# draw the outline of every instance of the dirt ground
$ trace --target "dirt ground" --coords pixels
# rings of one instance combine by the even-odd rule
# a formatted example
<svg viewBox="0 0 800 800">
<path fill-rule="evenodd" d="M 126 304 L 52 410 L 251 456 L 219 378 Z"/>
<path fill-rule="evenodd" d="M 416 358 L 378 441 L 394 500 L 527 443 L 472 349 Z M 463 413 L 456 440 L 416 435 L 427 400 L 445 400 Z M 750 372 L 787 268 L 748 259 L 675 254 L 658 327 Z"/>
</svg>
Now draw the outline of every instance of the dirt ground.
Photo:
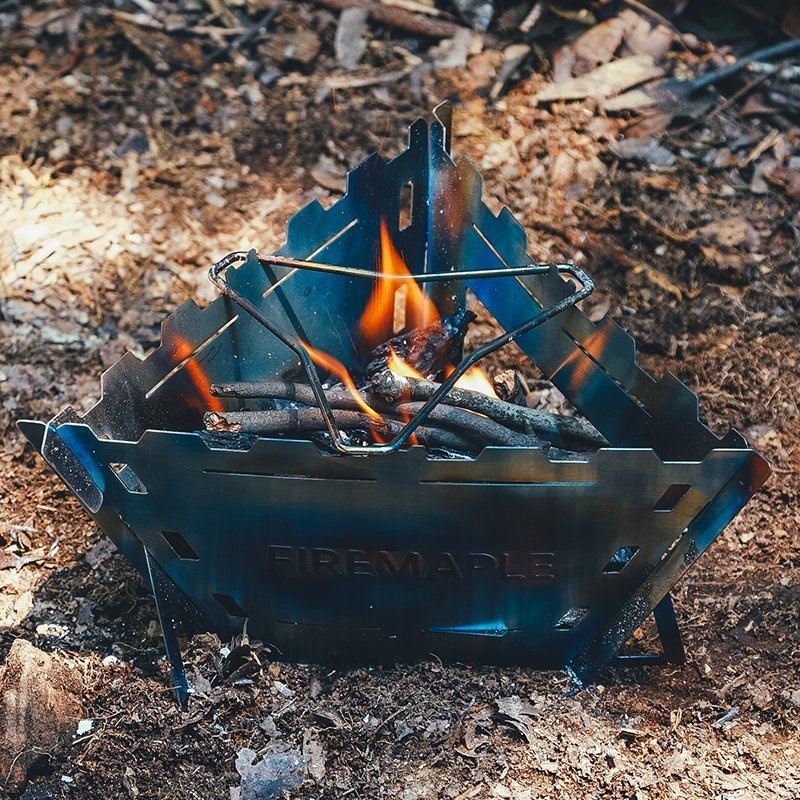
<svg viewBox="0 0 800 800">
<path fill-rule="evenodd" d="M 528 61 L 497 91 L 497 76 L 515 53 L 521 17 L 534 3 L 499 4 L 488 36 L 457 36 L 444 44 L 371 21 L 363 61 L 349 71 L 336 62 L 337 16 L 323 3 L 284 3 L 263 37 L 208 60 L 208 55 L 239 34 L 243 13 L 255 20 L 271 3 L 146 3 L 73 3 L 0 4 L 0 509 L 0 649 L 23 637 L 82 675 L 84 726 L 36 756 L 22 784 L 0 783 L 10 798 L 280 798 L 280 787 L 257 792 L 245 747 L 274 764 L 302 759 L 305 774 L 286 796 L 309 798 L 725 798 L 800 797 L 800 513 L 799 306 L 800 290 L 800 128 L 791 91 L 739 77 L 719 86 L 702 112 L 611 112 L 594 98 L 536 102 L 569 52 L 559 49 L 587 29 L 555 14 Z M 220 678 L 220 642 L 208 634 L 184 642 L 195 697 L 184 714 L 174 702 L 152 601 L 144 584 L 16 431 L 17 418 L 48 419 L 68 403 L 84 411 L 98 398 L 100 373 L 129 349 L 142 354 L 157 345 L 161 319 L 187 297 L 213 298 L 205 273 L 211 261 L 234 249 L 279 247 L 286 218 L 313 198 L 329 204 L 342 193 L 345 171 L 376 149 L 388 158 L 402 149 L 408 124 L 447 97 L 455 103 L 454 149 L 481 170 L 490 207 L 508 206 L 528 230 L 531 254 L 539 260 L 574 259 L 598 282 L 589 307 L 594 320 L 608 313 L 637 339 L 640 364 L 657 376 L 670 369 L 699 395 L 702 416 L 717 434 L 736 426 L 774 465 L 769 481 L 673 593 L 688 655 L 684 667 L 606 669 L 598 685 L 570 697 L 565 674 L 424 662 L 386 668 L 264 663 L 264 670 L 235 685 Z M 669 46 L 654 61 L 662 75 L 690 76 L 719 65 L 729 41 L 737 54 L 782 38 L 764 13 L 756 25 L 746 13 L 729 39 L 712 37 L 701 20 L 683 15 L 664 25 Z M 639 4 L 588 2 L 600 25 Z M 620 151 L 621 134 L 643 145 Z"/>
</svg>

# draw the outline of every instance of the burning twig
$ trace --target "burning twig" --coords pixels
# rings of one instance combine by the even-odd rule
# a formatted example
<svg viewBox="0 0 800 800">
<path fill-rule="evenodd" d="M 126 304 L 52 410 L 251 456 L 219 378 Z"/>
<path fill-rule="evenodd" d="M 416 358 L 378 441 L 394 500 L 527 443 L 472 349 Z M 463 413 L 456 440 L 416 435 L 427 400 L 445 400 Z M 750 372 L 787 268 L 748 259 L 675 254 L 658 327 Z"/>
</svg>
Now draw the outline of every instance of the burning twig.
<svg viewBox="0 0 800 800">
<path fill-rule="evenodd" d="M 439 423 L 441 419 L 436 412 L 453 406 L 487 416 L 496 423 L 539 436 L 560 446 L 572 446 L 582 449 L 592 449 L 606 444 L 606 440 L 588 423 L 581 420 L 530 409 L 467 390 L 454 388 L 444 398 L 441 406 L 433 411 L 430 421 Z M 233 397 L 243 399 L 273 399 L 294 401 L 310 406 L 316 406 L 317 402 L 310 385 L 278 381 L 229 383 L 211 386 L 211 392 L 218 397 Z M 380 410 L 396 408 L 397 403 L 404 404 L 428 400 L 439 387 L 438 383 L 405 378 L 386 370 L 372 377 L 372 393 L 381 400 Z M 355 410 L 356 404 L 349 392 L 339 389 L 326 390 L 326 396 L 333 409 Z M 537 446 L 529 439 L 524 446 Z"/>
<path fill-rule="evenodd" d="M 316 408 L 257 411 L 229 412 L 222 413 L 210 412 L 205 415 L 205 423 L 208 430 L 217 431 L 231 431 L 242 434 L 265 435 L 304 433 L 326 431 L 326 426 L 321 411 Z M 384 418 L 380 423 L 360 411 L 333 409 L 333 415 L 340 430 L 352 430 L 375 431 L 388 439 L 397 435 L 403 427 L 403 422 Z M 452 431 L 426 427 L 422 427 L 415 431 L 420 443 L 429 448 L 443 448 L 459 452 L 472 452 L 477 448 L 471 440 Z"/>
<path fill-rule="evenodd" d="M 530 433 L 536 433 L 556 445 L 565 447 L 594 448 L 607 444 L 605 438 L 589 423 L 579 419 L 535 410 L 520 406 L 465 389 L 453 388 L 442 400 L 443 404 L 456 406 L 490 417 L 496 421 Z M 438 383 L 403 377 L 387 370 L 372 377 L 372 391 L 389 403 L 401 400 L 426 401 L 441 387 Z"/>
<path fill-rule="evenodd" d="M 366 371 L 368 376 L 385 371 L 389 366 L 393 355 L 398 357 L 408 366 L 428 379 L 433 379 L 441 375 L 446 367 L 460 360 L 461 350 L 468 326 L 477 317 L 472 311 L 463 310 L 455 314 L 444 317 L 425 327 L 416 328 L 394 337 L 374 349 Z"/>
</svg>

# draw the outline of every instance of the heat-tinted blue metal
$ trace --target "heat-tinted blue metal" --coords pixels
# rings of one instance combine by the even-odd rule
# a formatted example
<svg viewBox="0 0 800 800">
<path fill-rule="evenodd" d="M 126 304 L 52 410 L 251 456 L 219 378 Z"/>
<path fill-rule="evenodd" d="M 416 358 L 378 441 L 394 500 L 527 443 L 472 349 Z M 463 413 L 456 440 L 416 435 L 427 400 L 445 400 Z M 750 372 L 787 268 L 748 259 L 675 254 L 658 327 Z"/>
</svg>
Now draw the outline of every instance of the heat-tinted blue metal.
<svg viewBox="0 0 800 800">
<path fill-rule="evenodd" d="M 627 602 L 645 583 L 657 585 L 634 615 L 637 626 L 673 584 L 675 553 L 699 555 L 700 547 L 692 533 L 692 521 L 722 489 L 754 466 L 752 451 L 716 450 L 702 462 L 663 462 L 650 450 L 604 449 L 586 461 L 551 461 L 539 450 L 486 448 L 476 460 L 431 459 L 421 447 L 373 458 L 343 458 L 323 453 L 309 442 L 260 439 L 247 451 L 210 449 L 197 433 L 147 432 L 138 443 L 102 440 L 87 426 L 68 423 L 70 441 L 78 442 L 99 464 L 127 463 L 147 489 L 147 494 L 129 492 L 106 465 L 104 507 L 115 510 L 153 558 L 224 636 L 240 631 L 243 619 L 229 613 L 217 597 L 228 596 L 247 614 L 249 633 L 274 645 L 285 657 L 322 660 L 336 657 L 393 660 L 434 652 L 447 658 L 558 667 L 569 664 L 600 637 L 609 637 L 609 620 L 622 613 L 626 624 L 612 632 L 629 629 Z M 482 640 L 452 632 L 486 619 L 501 620 L 509 632 Z M 692 486 L 670 512 L 654 510 L 659 498 L 676 482 Z M 602 570 L 621 547 L 637 547 L 636 558 L 615 574 Z M 179 532 L 198 559 L 181 559 L 162 532 Z M 589 609 L 572 629 L 558 629 L 557 622 L 572 608 Z"/>
<path fill-rule="evenodd" d="M 21 428 L 103 528 L 145 576 L 149 558 L 223 637 L 239 632 L 246 617 L 250 633 L 276 646 L 285 657 L 320 660 L 336 657 L 396 660 L 434 652 L 443 658 L 566 668 L 579 685 L 593 679 L 767 477 L 769 468 L 735 431 L 718 440 L 697 418 L 697 398 L 672 375 L 655 382 L 636 365 L 633 340 L 610 320 L 594 323 L 574 307 L 521 339 L 519 344 L 612 444 L 583 460 L 552 461 L 540 449 L 486 448 L 476 459 L 438 459 L 416 447 L 375 457 L 333 456 L 304 441 L 260 439 L 248 450 L 212 449 L 197 432 L 211 403 L 233 410 L 249 403 L 210 397 L 210 383 L 283 378 L 299 367 L 295 355 L 224 297 L 202 310 L 189 301 L 163 322 L 161 346 L 143 361 L 128 353 L 104 374 L 102 400 L 82 417 L 68 408 L 44 427 L 27 421 Z M 469 164 L 449 158 L 447 125 L 435 117 L 412 124 L 408 149 L 388 164 L 375 155 L 349 173 L 345 196 L 326 210 L 314 202 L 290 219 L 282 255 L 374 270 L 381 218 L 414 273 L 528 263 L 523 230 L 506 210 L 496 217 L 482 204 L 480 178 Z M 273 268 L 271 276 L 253 256 L 229 275 L 233 286 L 272 319 L 359 372 L 367 358 L 355 325 L 371 288 L 366 281 Z M 554 272 L 542 276 L 470 282 L 470 287 L 507 330 L 571 293 L 571 287 Z M 461 306 L 466 286 L 458 278 L 430 289 L 443 313 Z M 414 184 L 410 223 L 400 230 L 400 199 L 407 182 Z M 635 557 L 607 572 L 612 556 L 635 549 Z"/>
</svg>

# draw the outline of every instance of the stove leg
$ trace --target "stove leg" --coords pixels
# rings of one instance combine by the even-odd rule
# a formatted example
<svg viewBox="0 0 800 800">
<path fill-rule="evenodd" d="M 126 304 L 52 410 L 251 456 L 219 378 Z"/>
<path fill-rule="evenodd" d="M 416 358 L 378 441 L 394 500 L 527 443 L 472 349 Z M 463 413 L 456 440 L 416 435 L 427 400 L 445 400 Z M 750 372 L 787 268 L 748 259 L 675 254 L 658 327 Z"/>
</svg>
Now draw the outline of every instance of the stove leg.
<svg viewBox="0 0 800 800">
<path fill-rule="evenodd" d="M 673 603 L 669 592 L 656 606 L 653 611 L 655 621 L 662 647 L 663 653 L 662 657 L 664 663 L 675 664 L 685 664 L 685 652 L 679 627 L 677 621 Z"/>
<path fill-rule="evenodd" d="M 165 648 L 178 701 L 182 710 L 186 710 L 188 703 L 189 688 L 178 640 L 176 624 L 177 605 L 174 599 L 175 588 L 170 579 L 145 548 L 143 547 L 158 618 L 162 631 Z"/>
</svg>

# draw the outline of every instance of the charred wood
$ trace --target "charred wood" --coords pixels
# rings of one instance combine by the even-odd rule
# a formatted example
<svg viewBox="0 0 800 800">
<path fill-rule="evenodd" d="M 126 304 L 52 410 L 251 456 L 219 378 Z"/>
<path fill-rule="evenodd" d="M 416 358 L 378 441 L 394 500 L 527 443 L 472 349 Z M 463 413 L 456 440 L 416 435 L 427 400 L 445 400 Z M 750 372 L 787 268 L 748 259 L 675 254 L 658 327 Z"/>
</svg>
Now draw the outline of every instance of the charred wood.
<svg viewBox="0 0 800 800">
<path fill-rule="evenodd" d="M 442 418 L 435 413 L 445 407 L 456 407 L 482 415 L 497 423 L 546 440 L 560 447 L 582 450 L 595 449 L 608 443 L 589 423 L 579 419 L 533 410 L 468 390 L 454 388 L 445 397 L 429 419 L 439 424 Z M 420 403 L 429 399 L 439 387 L 438 383 L 408 379 L 386 370 L 373 376 L 371 384 L 372 398 L 364 396 L 365 401 L 373 403 L 382 411 L 390 411 L 399 403 Z M 293 401 L 315 407 L 318 401 L 309 385 L 276 381 L 222 383 L 211 387 L 215 396 L 245 399 L 272 399 Z M 332 407 L 347 410 L 358 410 L 358 405 L 349 392 L 339 389 L 328 389 L 325 394 Z M 540 446 L 541 442 L 528 441 L 518 446 Z"/>
<path fill-rule="evenodd" d="M 408 365 L 431 381 L 442 375 L 446 367 L 460 361 L 464 339 L 469 325 L 476 317 L 473 311 L 463 310 L 455 314 L 443 317 L 436 322 L 426 327 L 416 328 L 394 337 L 374 349 L 366 369 L 368 377 L 386 370 L 393 352 Z"/>
</svg>

